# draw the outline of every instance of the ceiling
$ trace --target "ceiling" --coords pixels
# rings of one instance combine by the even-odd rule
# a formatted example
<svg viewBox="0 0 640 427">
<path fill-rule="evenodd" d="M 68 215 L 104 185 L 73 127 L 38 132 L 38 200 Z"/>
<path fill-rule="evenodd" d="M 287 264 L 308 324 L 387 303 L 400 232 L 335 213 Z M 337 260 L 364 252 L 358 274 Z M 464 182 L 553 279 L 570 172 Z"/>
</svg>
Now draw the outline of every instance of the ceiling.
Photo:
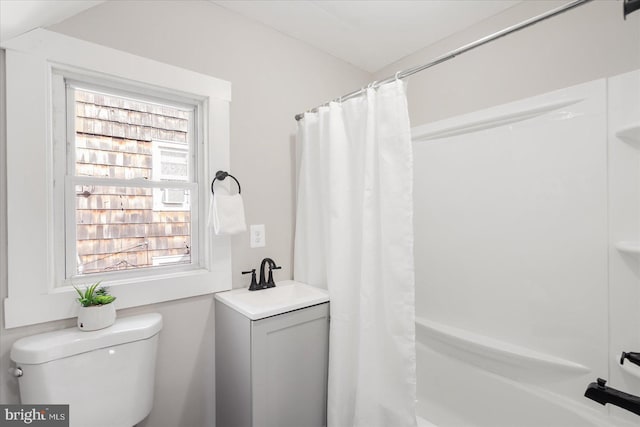
<svg viewBox="0 0 640 427">
<path fill-rule="evenodd" d="M 209 0 L 214 3 L 304 42 L 352 64 L 361 69 L 372 73 L 420 49 L 500 12 L 522 1 L 515 0 L 322 0 Z M 0 41 L 6 40 L 35 28 L 52 25 L 99 4 L 105 0 L 0 0 Z"/>
<path fill-rule="evenodd" d="M 16 36 L 35 28 L 48 26 L 64 20 L 87 9 L 95 6 L 105 0 L 0 0 L 0 41 L 5 41 Z"/>
<path fill-rule="evenodd" d="M 243 15 L 311 45 L 371 73 L 463 29 L 498 13 L 521 2 L 521 0 L 379 0 L 374 1 L 352 0 L 331 1 L 327 0 L 271 0 L 210 0 L 214 3 Z"/>
</svg>

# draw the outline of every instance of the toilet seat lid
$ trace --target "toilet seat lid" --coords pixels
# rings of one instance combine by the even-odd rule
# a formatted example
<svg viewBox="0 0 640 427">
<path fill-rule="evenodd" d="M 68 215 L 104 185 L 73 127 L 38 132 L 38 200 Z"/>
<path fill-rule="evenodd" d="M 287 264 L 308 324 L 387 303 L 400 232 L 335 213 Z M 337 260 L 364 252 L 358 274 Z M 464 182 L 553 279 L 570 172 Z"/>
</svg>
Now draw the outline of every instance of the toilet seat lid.
<svg viewBox="0 0 640 427">
<path fill-rule="evenodd" d="M 82 331 L 75 327 L 31 336 L 20 339 L 13 344 L 10 356 L 13 361 L 20 364 L 39 364 L 99 349 L 147 339 L 159 333 L 162 328 L 162 316 L 158 313 L 150 313 L 141 315 L 122 318 L 118 319 L 113 325 L 107 328 L 90 332 Z"/>
</svg>

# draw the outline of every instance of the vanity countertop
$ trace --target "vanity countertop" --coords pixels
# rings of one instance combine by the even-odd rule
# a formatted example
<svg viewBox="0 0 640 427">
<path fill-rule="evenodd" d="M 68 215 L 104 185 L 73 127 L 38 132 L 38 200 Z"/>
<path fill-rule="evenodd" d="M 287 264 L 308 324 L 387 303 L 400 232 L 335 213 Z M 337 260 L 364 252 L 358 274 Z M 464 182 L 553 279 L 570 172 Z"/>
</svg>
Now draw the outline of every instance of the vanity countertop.
<svg viewBox="0 0 640 427">
<path fill-rule="evenodd" d="M 295 310 L 327 302 L 329 301 L 329 296 L 326 290 L 291 280 L 276 282 L 276 286 L 272 288 L 249 292 L 248 288 L 234 289 L 229 291 L 217 293 L 214 298 L 252 320 L 257 320 Z"/>
</svg>

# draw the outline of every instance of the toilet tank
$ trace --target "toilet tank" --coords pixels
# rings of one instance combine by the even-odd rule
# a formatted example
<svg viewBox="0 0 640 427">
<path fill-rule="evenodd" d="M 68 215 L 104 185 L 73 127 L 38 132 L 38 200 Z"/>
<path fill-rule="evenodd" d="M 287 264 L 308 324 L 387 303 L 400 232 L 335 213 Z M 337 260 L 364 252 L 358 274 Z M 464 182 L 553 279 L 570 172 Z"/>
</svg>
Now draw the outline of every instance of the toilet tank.
<svg viewBox="0 0 640 427">
<path fill-rule="evenodd" d="M 11 351 L 11 358 L 22 371 L 22 376 L 18 379 L 22 404 L 69 404 L 70 427 L 132 427 L 146 417 L 152 408 L 158 335 L 162 327 L 162 317 L 158 312 L 119 319 L 110 328 L 89 332 L 81 331 L 75 327 L 23 338 L 15 342 Z"/>
</svg>

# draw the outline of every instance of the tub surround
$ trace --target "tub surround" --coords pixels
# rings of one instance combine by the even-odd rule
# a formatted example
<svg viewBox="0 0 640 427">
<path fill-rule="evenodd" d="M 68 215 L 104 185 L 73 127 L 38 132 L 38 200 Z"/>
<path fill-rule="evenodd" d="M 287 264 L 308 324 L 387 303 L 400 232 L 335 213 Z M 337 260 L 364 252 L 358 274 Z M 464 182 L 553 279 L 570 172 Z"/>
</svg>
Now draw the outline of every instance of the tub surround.
<svg viewBox="0 0 640 427">
<path fill-rule="evenodd" d="M 640 151 L 620 138 L 619 127 L 640 114 L 640 70 L 605 79 L 601 79 L 484 110 L 414 128 L 416 172 L 416 244 L 417 311 L 416 336 L 422 348 L 418 357 L 418 396 L 422 416 L 437 425 L 470 425 L 481 427 L 510 424 L 575 426 L 596 425 L 623 426 L 635 422 L 640 385 L 635 364 L 628 361 L 620 366 L 620 353 L 640 350 L 640 259 L 620 243 L 639 237 Z M 475 383 L 462 393 L 475 403 L 456 408 L 456 402 L 467 399 L 457 394 L 462 382 L 484 382 L 482 394 Z M 438 382 L 438 394 L 428 386 Z M 500 411 L 507 405 L 513 411 Z"/>
</svg>

